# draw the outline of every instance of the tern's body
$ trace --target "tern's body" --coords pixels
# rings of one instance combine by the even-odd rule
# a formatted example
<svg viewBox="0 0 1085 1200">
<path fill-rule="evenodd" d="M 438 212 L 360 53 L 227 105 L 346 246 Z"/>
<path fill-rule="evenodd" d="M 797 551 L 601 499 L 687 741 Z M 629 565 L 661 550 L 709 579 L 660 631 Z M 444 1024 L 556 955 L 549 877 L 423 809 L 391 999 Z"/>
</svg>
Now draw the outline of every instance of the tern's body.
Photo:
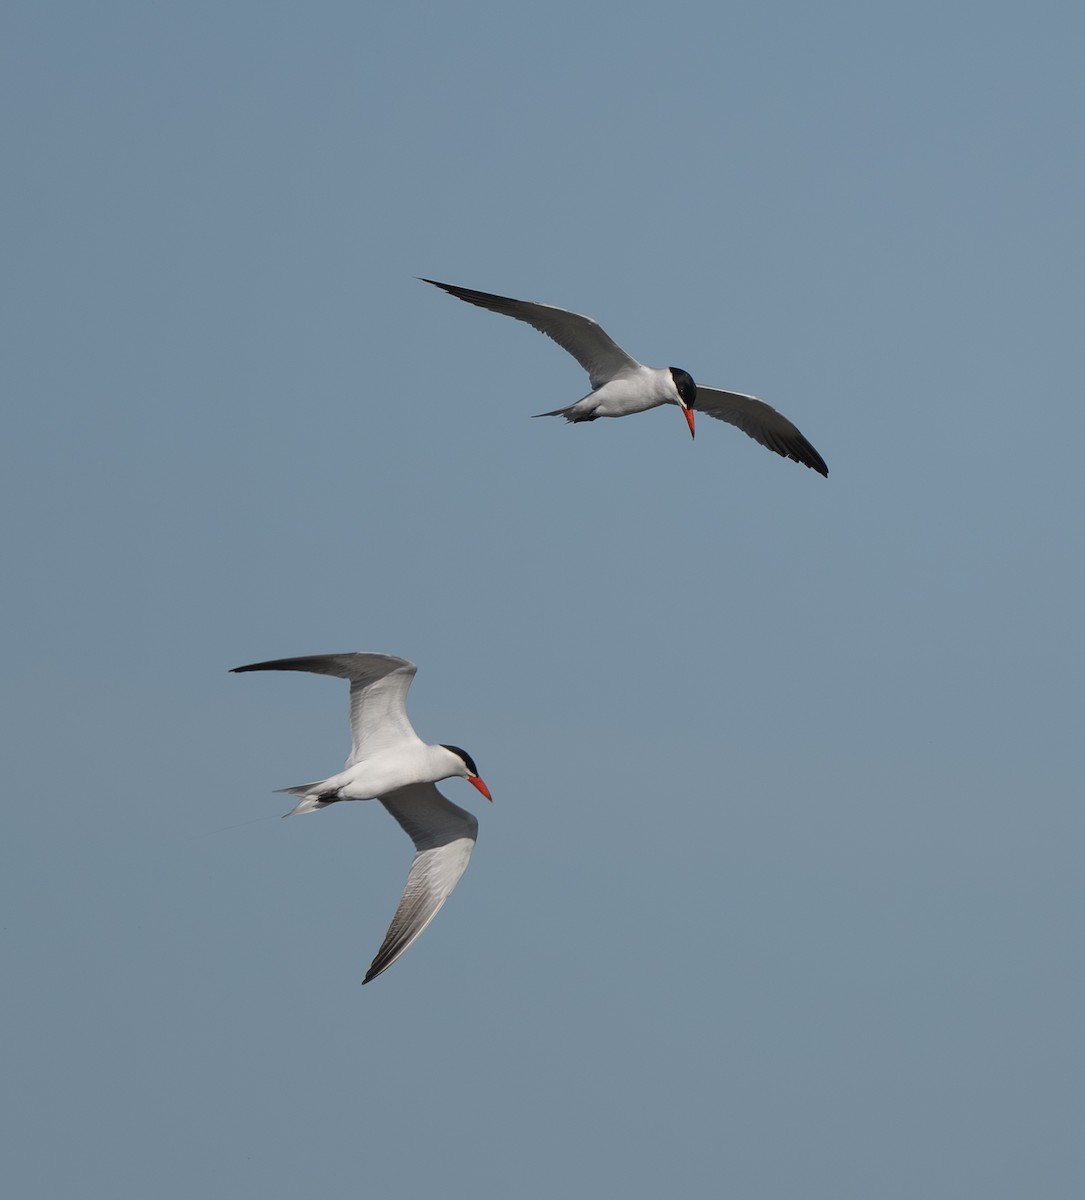
<svg viewBox="0 0 1085 1200">
<path fill-rule="evenodd" d="M 316 782 L 283 790 L 301 798 L 287 816 L 319 810 L 340 801 L 379 799 L 412 839 L 417 851 L 405 888 L 384 941 L 363 982 L 369 982 L 401 956 L 434 917 L 465 871 L 477 838 L 477 818 L 445 798 L 434 785 L 438 781 L 456 776 L 468 779 L 487 799 L 491 797 L 469 754 L 456 746 L 427 744 L 417 737 L 406 715 L 405 698 L 417 668 L 409 661 L 384 654 L 349 653 L 277 660 L 238 667 L 234 671 L 288 670 L 330 675 L 350 680 L 352 751 L 343 771 Z"/>
<path fill-rule="evenodd" d="M 429 745 L 416 738 L 416 744 L 402 744 L 350 765 L 345 770 L 323 780 L 285 790 L 303 797 L 302 801 L 289 815 L 316 810 L 338 801 L 362 801 L 380 798 L 401 788 L 417 784 L 432 784 L 463 773 L 463 761 L 443 745 Z M 238 670 L 259 669 L 252 667 Z"/>
<path fill-rule="evenodd" d="M 574 423 L 589 422 L 601 417 L 622 417 L 668 404 L 680 407 L 693 436 L 695 410 L 732 424 L 766 448 L 809 467 L 823 475 L 829 474 L 823 458 L 792 422 L 769 405 L 754 396 L 696 385 L 689 373 L 679 367 L 653 368 L 643 365 L 619 347 L 592 318 L 553 306 L 505 297 L 426 279 L 425 281 L 466 302 L 525 322 L 553 339 L 579 362 L 588 373 L 592 390 L 576 403 L 538 415 L 545 416 L 559 415 Z"/>
<path fill-rule="evenodd" d="M 538 415 L 561 415 L 573 423 L 589 421 L 602 417 L 619 417 L 647 411 L 665 404 L 680 404 L 675 382 L 669 369 L 652 368 L 638 364 L 605 383 L 574 404 L 553 412 Z"/>
</svg>

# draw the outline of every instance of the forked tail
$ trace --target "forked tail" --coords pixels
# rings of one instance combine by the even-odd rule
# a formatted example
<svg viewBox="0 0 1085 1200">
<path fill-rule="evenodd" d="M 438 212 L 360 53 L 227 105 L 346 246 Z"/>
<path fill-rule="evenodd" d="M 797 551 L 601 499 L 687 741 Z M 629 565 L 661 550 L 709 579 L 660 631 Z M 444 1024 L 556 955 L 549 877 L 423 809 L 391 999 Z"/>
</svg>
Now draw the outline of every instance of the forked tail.
<svg viewBox="0 0 1085 1200">
<path fill-rule="evenodd" d="M 594 412 L 576 411 L 581 400 L 571 405 L 539 414 L 533 414 L 534 417 L 562 416 L 570 423 L 580 423 L 593 421 L 597 419 Z"/>
<path fill-rule="evenodd" d="M 317 781 L 312 783 L 280 789 L 275 789 L 276 794 L 287 794 L 302 797 L 301 801 L 291 810 L 283 815 L 284 817 L 318 811 L 335 802 L 337 798 L 332 794 L 319 792 L 322 781 Z"/>
</svg>

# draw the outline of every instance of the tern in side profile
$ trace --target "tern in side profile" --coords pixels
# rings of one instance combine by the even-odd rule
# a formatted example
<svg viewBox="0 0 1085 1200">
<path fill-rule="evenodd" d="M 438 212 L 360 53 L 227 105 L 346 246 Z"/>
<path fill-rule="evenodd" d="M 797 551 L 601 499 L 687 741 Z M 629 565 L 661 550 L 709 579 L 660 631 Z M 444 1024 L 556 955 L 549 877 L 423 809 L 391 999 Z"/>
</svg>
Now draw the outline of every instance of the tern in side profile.
<svg viewBox="0 0 1085 1200">
<path fill-rule="evenodd" d="M 696 385 L 688 372 L 676 366 L 664 369 L 645 367 L 619 347 L 593 319 L 561 308 L 495 295 L 427 279 L 421 279 L 469 303 L 526 322 L 555 341 L 578 361 L 589 375 L 592 391 L 576 403 L 536 416 L 563 416 L 571 423 L 590 422 L 600 417 L 619 417 L 645 411 L 667 403 L 680 406 L 692 437 L 695 433 L 694 409 L 734 425 L 766 448 L 828 476 L 828 468 L 819 453 L 792 422 L 763 401 L 748 395 Z"/>
<path fill-rule="evenodd" d="M 458 746 L 426 744 L 417 736 L 406 714 L 405 699 L 417 667 L 405 659 L 378 653 L 345 653 L 274 660 L 234 668 L 235 673 L 268 670 L 292 670 L 333 676 L 349 680 L 352 750 L 343 772 L 313 783 L 281 789 L 301 799 L 286 816 L 317 811 L 339 801 L 379 799 L 410 837 L 417 851 L 402 895 L 385 938 L 364 979 L 367 984 L 394 963 L 421 934 L 443 905 L 466 869 L 476 841 L 478 824 L 476 818 L 444 797 L 434 785 L 437 781 L 453 777 L 465 778 L 490 801 L 492 797 L 469 754 Z"/>
</svg>

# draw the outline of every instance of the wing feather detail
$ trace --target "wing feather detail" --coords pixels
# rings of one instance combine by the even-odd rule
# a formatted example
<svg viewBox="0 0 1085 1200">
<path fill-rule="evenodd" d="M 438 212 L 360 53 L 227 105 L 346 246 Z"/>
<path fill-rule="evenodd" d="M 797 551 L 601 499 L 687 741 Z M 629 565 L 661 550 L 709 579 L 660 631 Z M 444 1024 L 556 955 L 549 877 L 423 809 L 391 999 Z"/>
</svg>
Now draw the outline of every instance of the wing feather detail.
<svg viewBox="0 0 1085 1200">
<path fill-rule="evenodd" d="M 269 670 L 286 670 L 328 675 L 350 681 L 350 721 L 353 750 L 346 763 L 348 767 L 393 745 L 419 741 L 406 713 L 406 696 L 417 669 L 414 663 L 395 656 L 370 652 L 345 653 L 288 658 L 251 664 L 233 669 L 235 673 Z"/>
<path fill-rule="evenodd" d="M 411 946 L 437 914 L 465 872 L 477 839 L 478 821 L 472 814 L 449 801 L 433 784 L 417 784 L 400 789 L 381 798 L 381 802 L 411 838 L 416 850 L 405 888 L 383 942 L 368 970 L 362 983 L 368 983 L 388 968 Z"/>
<path fill-rule="evenodd" d="M 694 411 L 728 422 L 765 447 L 784 457 L 804 465 L 827 477 L 829 469 L 820 454 L 792 422 L 765 402 L 753 396 L 698 385 Z"/>
<path fill-rule="evenodd" d="M 466 302 L 525 322 L 554 341 L 576 359 L 588 373 L 593 391 L 621 374 L 638 370 L 642 365 L 616 344 L 604 330 L 591 318 L 557 307 L 505 297 L 430 280 L 422 280 Z"/>
</svg>

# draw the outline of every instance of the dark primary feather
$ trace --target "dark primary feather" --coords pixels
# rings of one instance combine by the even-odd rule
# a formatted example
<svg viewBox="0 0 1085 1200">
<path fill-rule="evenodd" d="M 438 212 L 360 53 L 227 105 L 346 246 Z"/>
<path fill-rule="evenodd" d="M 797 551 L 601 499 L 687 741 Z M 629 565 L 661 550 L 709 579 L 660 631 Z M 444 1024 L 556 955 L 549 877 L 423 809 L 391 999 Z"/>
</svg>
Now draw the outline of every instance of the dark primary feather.
<svg viewBox="0 0 1085 1200">
<path fill-rule="evenodd" d="M 423 278 L 422 280 L 468 303 L 523 321 L 553 340 L 577 360 L 589 376 L 593 390 L 616 376 L 619 372 L 638 368 L 640 364 L 619 346 L 610 337 L 592 318 L 555 306 L 521 300 L 478 291 Z"/>
<path fill-rule="evenodd" d="M 267 670 L 285 670 L 328 675 L 353 681 L 373 682 L 391 672 L 403 668 L 414 668 L 414 664 L 396 656 L 370 652 L 348 652 L 336 654 L 304 656 L 265 661 L 232 668 L 230 673 L 242 673 Z"/>
<path fill-rule="evenodd" d="M 698 385 L 695 411 L 728 422 L 765 447 L 784 457 L 806 466 L 827 477 L 828 469 L 824 459 L 794 424 L 771 406 L 756 397 Z"/>
</svg>

